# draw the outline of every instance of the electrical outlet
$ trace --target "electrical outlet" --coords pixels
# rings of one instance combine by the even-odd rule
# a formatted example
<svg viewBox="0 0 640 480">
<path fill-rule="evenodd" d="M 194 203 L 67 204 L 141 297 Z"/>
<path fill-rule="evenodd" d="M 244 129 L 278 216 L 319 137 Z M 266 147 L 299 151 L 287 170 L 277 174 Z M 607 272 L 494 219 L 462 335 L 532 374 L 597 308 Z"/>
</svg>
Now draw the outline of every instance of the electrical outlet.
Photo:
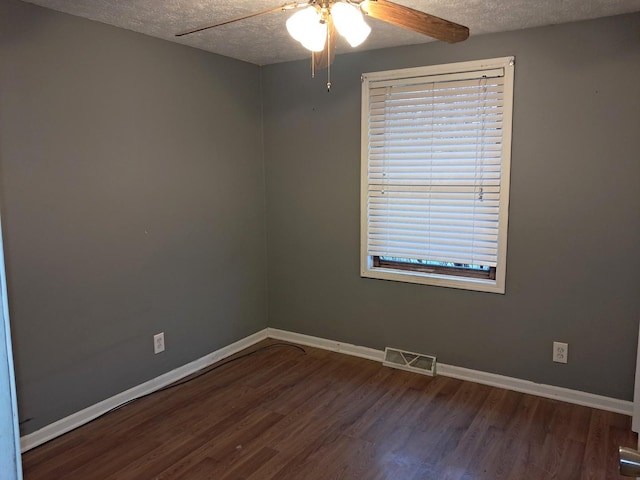
<svg viewBox="0 0 640 480">
<path fill-rule="evenodd" d="M 553 342 L 553 361 L 560 363 L 567 363 L 568 359 L 568 343 L 558 342 Z"/>
<path fill-rule="evenodd" d="M 162 353 L 165 349 L 164 331 L 160 333 L 156 334 L 153 338 L 154 342 L 154 354 Z"/>
</svg>

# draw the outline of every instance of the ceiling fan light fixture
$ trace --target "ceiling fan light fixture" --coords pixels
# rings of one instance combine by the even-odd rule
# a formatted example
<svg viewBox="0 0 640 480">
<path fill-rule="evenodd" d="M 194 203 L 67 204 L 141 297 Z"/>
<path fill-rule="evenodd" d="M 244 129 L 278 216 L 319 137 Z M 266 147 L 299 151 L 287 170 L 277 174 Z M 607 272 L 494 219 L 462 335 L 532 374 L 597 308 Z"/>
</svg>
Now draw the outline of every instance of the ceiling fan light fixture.
<svg viewBox="0 0 640 480">
<path fill-rule="evenodd" d="M 462 25 L 398 4 L 391 0 L 295 0 L 289 3 L 250 14 L 180 32 L 176 36 L 188 35 L 278 11 L 298 10 L 286 20 L 287 29 L 292 37 L 313 53 L 311 57 L 312 78 L 316 70 L 327 69 L 327 90 L 331 88 L 330 73 L 336 50 L 337 32 L 344 37 L 352 47 L 357 47 L 367 39 L 371 31 L 364 19 L 364 15 L 394 25 L 449 43 L 455 43 L 468 39 L 469 29 Z"/>
<path fill-rule="evenodd" d="M 349 44 L 353 47 L 357 47 L 365 41 L 371 30 L 370 26 L 365 22 L 362 14 L 358 8 L 349 4 L 341 2 L 337 2 L 331 6 L 331 14 L 336 28 L 341 35 L 345 37 Z"/>
<path fill-rule="evenodd" d="M 286 24 L 289 34 L 306 48 L 314 52 L 322 52 L 325 45 L 327 34 L 327 27 L 326 23 L 321 22 L 321 17 L 315 7 L 310 6 L 295 13 L 287 20 Z"/>
</svg>

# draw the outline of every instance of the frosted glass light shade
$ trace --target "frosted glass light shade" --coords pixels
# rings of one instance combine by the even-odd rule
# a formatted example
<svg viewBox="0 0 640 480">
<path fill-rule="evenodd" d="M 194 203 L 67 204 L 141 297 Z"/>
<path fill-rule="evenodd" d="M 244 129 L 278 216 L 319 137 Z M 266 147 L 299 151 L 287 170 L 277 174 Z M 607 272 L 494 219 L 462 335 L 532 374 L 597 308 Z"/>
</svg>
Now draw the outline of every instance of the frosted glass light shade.
<svg viewBox="0 0 640 480">
<path fill-rule="evenodd" d="M 293 14 L 286 22 L 287 29 L 292 37 L 303 45 L 307 49 L 315 52 L 319 52 L 323 51 L 325 45 L 327 34 L 327 24 L 319 22 L 321 18 L 315 7 L 310 6 Z"/>
<path fill-rule="evenodd" d="M 361 12 L 357 7 L 341 2 L 337 2 L 331 6 L 331 14 L 336 28 L 341 35 L 343 35 L 352 47 L 356 47 L 365 41 L 371 30 L 371 29 L 365 21 Z"/>
</svg>

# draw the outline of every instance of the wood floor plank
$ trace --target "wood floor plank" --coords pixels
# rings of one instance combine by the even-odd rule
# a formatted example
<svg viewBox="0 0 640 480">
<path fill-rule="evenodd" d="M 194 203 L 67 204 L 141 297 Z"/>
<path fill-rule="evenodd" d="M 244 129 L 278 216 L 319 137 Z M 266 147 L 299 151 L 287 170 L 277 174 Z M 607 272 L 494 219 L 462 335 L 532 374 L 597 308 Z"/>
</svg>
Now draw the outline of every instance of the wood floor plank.
<svg viewBox="0 0 640 480">
<path fill-rule="evenodd" d="M 232 464 L 228 467 L 226 473 L 222 473 L 219 478 L 222 480 L 246 479 L 251 475 L 266 462 L 277 455 L 277 451 L 268 447 L 262 447 L 248 455 L 241 461 L 233 460 Z"/>
<path fill-rule="evenodd" d="M 557 402 L 554 408 L 552 422 L 549 428 L 549 432 L 545 438 L 541 458 L 545 460 L 539 466 L 553 478 L 566 478 L 567 472 L 579 470 L 585 447 L 585 441 L 574 441 L 569 437 L 572 431 L 579 431 L 582 424 L 589 424 L 583 421 L 577 413 L 581 410 L 567 403 Z M 559 476 L 564 472 L 564 477 Z"/>
<path fill-rule="evenodd" d="M 488 427 L 494 422 L 494 418 L 501 409 L 501 404 L 507 401 L 507 391 L 499 389 L 491 389 L 481 408 L 464 433 L 457 447 L 447 452 L 445 457 L 438 467 L 437 472 L 437 478 L 440 480 L 460 480 L 464 475 L 469 464 L 473 459 L 477 458 L 476 453 L 479 449 L 482 449 L 485 442 L 491 440 L 488 435 L 489 431 Z"/>
<path fill-rule="evenodd" d="M 439 376 L 429 377 L 387 368 L 375 362 L 306 347 L 306 353 L 290 347 L 274 346 L 223 366 L 185 384 L 131 404 L 29 452 L 23 456 L 24 480 L 202 480 L 552 480 L 622 480 L 617 471 L 617 446 L 637 446 L 637 437 L 630 429 L 630 417 Z M 277 343 L 268 339 L 250 350 Z"/>
<path fill-rule="evenodd" d="M 483 468 L 481 474 L 491 479 L 520 478 L 536 478 L 535 476 L 531 477 L 531 471 L 538 468 L 536 463 L 542 460 L 541 455 L 544 436 L 548 423 L 549 411 L 553 409 L 553 405 L 544 399 L 521 394 L 519 405 L 508 423 L 507 427 L 500 439 L 496 449 L 491 451 L 484 465 L 478 465 Z"/>
<path fill-rule="evenodd" d="M 583 463 L 584 467 L 580 477 L 581 480 L 594 480 L 603 478 L 601 472 L 606 471 L 606 459 L 608 456 L 605 448 L 608 444 L 608 428 L 607 421 L 608 417 L 607 412 L 596 410 L 591 413 L 591 418 L 586 446 L 583 458 Z"/>
</svg>

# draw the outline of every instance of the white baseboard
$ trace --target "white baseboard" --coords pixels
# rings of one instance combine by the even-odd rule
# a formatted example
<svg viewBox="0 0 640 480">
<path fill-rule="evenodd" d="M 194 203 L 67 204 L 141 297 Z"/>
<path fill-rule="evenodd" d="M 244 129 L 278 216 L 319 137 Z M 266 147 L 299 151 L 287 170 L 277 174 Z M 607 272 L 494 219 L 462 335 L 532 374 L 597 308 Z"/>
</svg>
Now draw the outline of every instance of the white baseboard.
<svg viewBox="0 0 640 480">
<path fill-rule="evenodd" d="M 437 373 L 441 375 L 474 382 L 538 396 L 622 414 L 631 416 L 633 412 L 633 406 L 632 402 L 561 387 L 537 383 L 526 380 L 444 364 L 437 363 Z"/>
<path fill-rule="evenodd" d="M 273 328 L 267 328 L 267 337 L 275 339 L 305 345 L 368 359 L 381 362 L 385 356 L 383 351 L 367 347 L 359 346 L 347 343 L 339 342 L 302 334 L 287 331 Z"/>
<path fill-rule="evenodd" d="M 542 384 L 516 378 L 479 371 L 451 365 L 437 363 L 436 374 L 445 376 L 543 397 L 631 416 L 633 412 L 633 406 L 632 402 L 550 385 Z M 384 351 L 301 334 L 272 328 L 268 328 L 268 337 L 346 354 L 382 362 Z"/>
<path fill-rule="evenodd" d="M 267 338 L 268 329 L 264 329 L 185 365 L 157 377 L 82 410 L 46 426 L 30 434 L 24 436 L 20 438 L 21 451 L 25 452 L 78 427 L 92 420 L 123 403 L 143 395 L 150 393 L 196 372 L 208 366 L 255 344 Z"/>
</svg>

